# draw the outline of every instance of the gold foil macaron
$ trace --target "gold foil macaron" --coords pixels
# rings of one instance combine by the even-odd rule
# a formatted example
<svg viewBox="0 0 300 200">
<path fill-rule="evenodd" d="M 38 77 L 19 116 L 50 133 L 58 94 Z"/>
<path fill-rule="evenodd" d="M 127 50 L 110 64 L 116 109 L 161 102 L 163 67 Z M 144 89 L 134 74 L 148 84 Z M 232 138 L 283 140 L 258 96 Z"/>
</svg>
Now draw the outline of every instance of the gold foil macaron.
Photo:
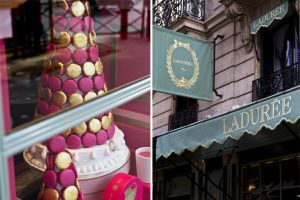
<svg viewBox="0 0 300 200">
<path fill-rule="evenodd" d="M 58 167 L 60 169 L 67 169 L 70 165 L 72 161 L 72 159 L 70 155 L 68 153 L 64 152 L 61 152 L 57 154 L 55 158 L 55 163 L 56 167 Z"/>
<path fill-rule="evenodd" d="M 71 129 L 68 129 L 62 133 L 63 136 L 67 136 L 71 134 Z"/>
<path fill-rule="evenodd" d="M 88 76 L 93 76 L 95 73 L 95 67 L 93 63 L 91 62 L 86 62 L 85 64 L 84 62 L 83 70 L 85 75 Z"/>
<path fill-rule="evenodd" d="M 102 125 L 103 129 L 107 130 L 109 127 L 111 123 L 111 122 L 108 116 L 103 116 L 101 120 Z"/>
<path fill-rule="evenodd" d="M 98 132 L 101 128 L 101 122 L 99 120 L 94 118 L 95 119 L 91 119 L 88 124 L 89 128 L 90 131 L 94 133 Z"/>
<path fill-rule="evenodd" d="M 63 196 L 64 200 L 77 200 L 79 195 L 78 189 L 74 186 L 70 186 L 66 188 L 63 192 Z"/>
<path fill-rule="evenodd" d="M 46 188 L 44 191 L 43 196 L 43 200 L 58 200 L 59 198 L 59 194 L 57 190 L 53 188 Z"/>
<path fill-rule="evenodd" d="M 101 90 L 99 91 L 98 91 L 97 95 L 100 96 L 104 95 L 106 93 L 102 90 Z"/>
<path fill-rule="evenodd" d="M 78 65 L 73 63 L 69 65 L 66 70 L 67 75 L 72 78 L 76 78 L 80 76 L 81 72 L 81 67 Z"/>
<path fill-rule="evenodd" d="M 40 87 L 39 94 L 40 97 L 47 101 L 51 100 L 52 96 L 52 91 L 48 88 L 46 88 Z"/>
<path fill-rule="evenodd" d="M 76 33 L 73 37 L 73 43 L 75 47 L 80 48 L 85 48 L 87 45 L 88 41 L 87 37 L 84 33 L 80 32 L 78 33 Z"/>
<path fill-rule="evenodd" d="M 95 31 L 93 31 L 89 33 L 89 43 L 93 46 L 97 45 L 96 44 L 96 35 Z"/>
<path fill-rule="evenodd" d="M 110 111 L 108 115 L 109 118 L 112 123 L 113 120 L 113 115 L 111 111 Z"/>
<path fill-rule="evenodd" d="M 84 97 L 84 101 L 88 101 L 97 97 L 97 94 L 94 92 L 88 92 Z"/>
<path fill-rule="evenodd" d="M 97 75 L 101 75 L 103 72 L 103 65 L 100 59 L 98 59 L 95 64 L 95 70 Z"/>
<path fill-rule="evenodd" d="M 64 105 L 67 101 L 67 97 L 65 93 L 62 91 L 57 91 L 53 96 L 53 100 L 56 104 L 60 105 Z"/>
<path fill-rule="evenodd" d="M 82 95 L 78 94 L 79 93 L 76 93 L 72 94 L 69 98 L 69 102 L 71 106 L 79 105 L 79 104 L 83 103 L 83 99 Z"/>
<path fill-rule="evenodd" d="M 56 76 L 63 75 L 64 71 L 64 64 L 60 62 L 57 62 L 57 63 L 53 65 L 52 70 L 52 74 Z"/>
<path fill-rule="evenodd" d="M 61 8 L 65 10 L 68 10 L 69 8 L 69 6 L 66 0 L 60 0 L 56 1 L 57 2 L 53 5 L 55 5 L 55 8 Z"/>
<path fill-rule="evenodd" d="M 78 126 L 73 127 L 73 132 L 77 134 L 77 135 L 81 135 L 87 132 L 87 126 L 85 122 L 83 122 L 77 125 Z"/>
<path fill-rule="evenodd" d="M 90 17 L 91 15 L 91 9 L 88 1 L 85 2 L 85 7 L 87 12 Z"/>
<path fill-rule="evenodd" d="M 104 90 L 106 94 L 108 92 L 108 88 L 105 82 L 104 86 Z"/>
<path fill-rule="evenodd" d="M 83 3 L 82 2 L 78 0 L 79 1 L 74 1 L 71 6 L 71 10 L 73 15 L 77 17 L 79 17 L 83 16 L 85 11 L 85 7 Z"/>
<path fill-rule="evenodd" d="M 57 43 L 59 47 L 66 47 L 70 44 L 71 40 L 71 38 L 69 34 L 70 33 L 64 32 L 60 32 L 59 37 L 57 40 Z"/>
</svg>

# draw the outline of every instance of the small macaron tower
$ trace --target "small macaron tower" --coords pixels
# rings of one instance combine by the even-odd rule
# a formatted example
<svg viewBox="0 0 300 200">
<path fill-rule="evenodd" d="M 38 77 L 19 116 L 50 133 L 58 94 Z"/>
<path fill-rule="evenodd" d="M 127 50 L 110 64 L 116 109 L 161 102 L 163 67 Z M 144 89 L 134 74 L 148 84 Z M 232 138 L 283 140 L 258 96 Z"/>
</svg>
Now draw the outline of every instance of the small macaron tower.
<svg viewBox="0 0 300 200">
<path fill-rule="evenodd" d="M 49 45 L 49 53 L 50 55 L 46 70 L 42 74 L 37 109 L 38 115 L 42 116 L 57 112 L 65 108 L 78 105 L 93 99 L 107 93 L 107 88 L 104 77 L 102 63 L 99 57 L 99 51 L 96 42 L 96 36 L 94 28 L 94 22 L 90 15 L 90 10 L 88 1 L 84 0 L 57 0 L 54 4 L 54 17 L 53 15 L 54 26 L 52 31 L 55 39 L 55 41 Z M 44 200 L 82 200 L 83 196 L 80 190 L 77 178 L 77 172 L 72 160 L 72 156 L 67 149 L 75 149 L 88 148 L 112 142 L 115 130 L 112 113 L 110 112 L 95 117 L 72 128 L 48 140 L 46 143 L 48 151 L 46 158 L 46 170 L 43 175 L 43 185 L 42 190 L 39 195 L 39 199 Z M 113 148 L 113 142 L 110 146 Z"/>
</svg>

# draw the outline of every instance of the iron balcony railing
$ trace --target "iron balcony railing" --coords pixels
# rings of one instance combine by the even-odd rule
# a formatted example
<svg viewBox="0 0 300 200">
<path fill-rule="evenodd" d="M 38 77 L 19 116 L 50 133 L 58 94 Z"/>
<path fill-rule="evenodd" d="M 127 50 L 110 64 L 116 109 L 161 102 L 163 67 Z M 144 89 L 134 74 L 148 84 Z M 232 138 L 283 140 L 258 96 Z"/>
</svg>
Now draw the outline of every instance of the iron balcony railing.
<svg viewBox="0 0 300 200">
<path fill-rule="evenodd" d="M 179 19 L 183 17 L 191 17 L 195 19 L 200 21 L 204 21 L 205 19 L 205 0 L 164 0 L 159 3 L 153 8 L 153 24 L 157 26 L 164 27 L 168 28 L 172 23 Z"/>
<path fill-rule="evenodd" d="M 186 109 L 175 113 L 169 116 L 169 131 L 175 129 L 189 124 L 197 121 L 198 119 L 198 115 L 197 117 L 198 111 L 198 105 L 194 105 L 196 106 L 192 106 Z"/>
<path fill-rule="evenodd" d="M 273 74 L 254 80 L 252 86 L 252 93 L 253 91 L 252 97 L 253 101 L 269 96 L 293 87 L 299 85 L 300 85 L 300 68 L 298 63 L 293 65 L 284 68 L 280 70 L 274 72 Z"/>
</svg>

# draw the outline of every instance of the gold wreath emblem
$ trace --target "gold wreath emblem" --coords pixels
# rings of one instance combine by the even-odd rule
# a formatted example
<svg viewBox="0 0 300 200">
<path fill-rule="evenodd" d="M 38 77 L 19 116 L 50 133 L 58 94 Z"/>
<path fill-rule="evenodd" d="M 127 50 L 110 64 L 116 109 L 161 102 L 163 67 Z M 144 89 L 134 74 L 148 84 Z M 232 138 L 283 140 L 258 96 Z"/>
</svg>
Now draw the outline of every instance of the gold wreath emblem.
<svg viewBox="0 0 300 200">
<path fill-rule="evenodd" d="M 184 88 L 189 89 L 197 82 L 199 74 L 199 61 L 194 50 L 192 49 L 190 44 L 188 43 L 181 42 L 176 40 L 174 40 L 174 42 L 169 48 L 167 51 L 166 62 L 166 66 L 167 70 L 172 82 L 178 87 L 180 88 Z M 172 57 L 175 50 L 180 47 L 185 49 L 191 54 L 194 65 L 194 67 L 193 76 L 189 79 L 184 78 L 186 77 L 181 77 L 179 78 L 175 75 L 172 64 Z"/>
</svg>

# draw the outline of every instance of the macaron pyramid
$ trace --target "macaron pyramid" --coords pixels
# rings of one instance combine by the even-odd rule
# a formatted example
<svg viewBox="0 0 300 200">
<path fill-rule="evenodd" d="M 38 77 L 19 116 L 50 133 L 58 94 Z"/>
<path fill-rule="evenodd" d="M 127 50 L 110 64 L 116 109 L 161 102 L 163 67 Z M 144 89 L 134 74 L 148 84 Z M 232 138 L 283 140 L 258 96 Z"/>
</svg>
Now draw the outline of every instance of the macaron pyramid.
<svg viewBox="0 0 300 200">
<path fill-rule="evenodd" d="M 52 31 L 55 39 L 49 46 L 49 61 L 45 70 L 42 74 L 37 109 L 38 115 L 47 115 L 61 110 L 70 106 L 75 106 L 104 94 L 107 92 L 103 71 L 103 66 L 99 57 L 99 51 L 96 42 L 96 37 L 93 20 L 90 16 L 88 0 L 60 0 L 53 3 L 54 14 L 53 19 L 54 22 Z M 115 130 L 111 112 L 98 116 L 85 122 L 81 123 L 69 130 L 48 140 L 46 143 L 48 150 L 46 158 L 46 170 L 43 175 L 43 184 L 38 199 L 45 200 L 83 200 L 83 195 L 79 188 L 77 172 L 72 160 L 72 156 L 67 150 L 67 148 L 71 149 L 88 148 L 105 143 L 113 137 Z"/>
</svg>

